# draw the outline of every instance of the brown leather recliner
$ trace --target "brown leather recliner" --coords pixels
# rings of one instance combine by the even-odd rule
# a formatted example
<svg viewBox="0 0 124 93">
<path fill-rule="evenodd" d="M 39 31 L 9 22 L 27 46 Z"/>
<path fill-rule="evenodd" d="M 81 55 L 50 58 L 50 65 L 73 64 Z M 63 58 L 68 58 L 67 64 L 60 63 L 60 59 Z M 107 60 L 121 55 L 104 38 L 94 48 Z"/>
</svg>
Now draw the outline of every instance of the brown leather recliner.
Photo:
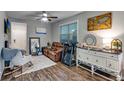
<svg viewBox="0 0 124 93">
<path fill-rule="evenodd" d="M 63 48 L 62 44 L 58 42 L 53 42 L 51 48 L 44 48 L 43 51 L 44 53 L 43 54 L 48 57 L 52 60 L 56 62 L 60 61 L 61 59 L 61 55 Z"/>
</svg>

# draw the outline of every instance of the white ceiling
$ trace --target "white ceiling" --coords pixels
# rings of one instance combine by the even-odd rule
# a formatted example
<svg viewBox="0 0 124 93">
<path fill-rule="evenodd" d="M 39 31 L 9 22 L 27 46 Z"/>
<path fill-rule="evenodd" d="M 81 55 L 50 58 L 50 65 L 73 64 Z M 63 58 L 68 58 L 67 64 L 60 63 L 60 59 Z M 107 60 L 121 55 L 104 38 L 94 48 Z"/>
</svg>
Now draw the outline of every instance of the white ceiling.
<svg viewBox="0 0 124 93">
<path fill-rule="evenodd" d="M 42 13 L 42 11 L 7 11 L 6 13 L 8 17 L 20 19 L 32 19 L 31 15 L 32 16 L 34 16 L 38 14 Z M 64 19 L 65 18 L 69 18 L 67 17 L 73 16 L 82 12 L 84 11 L 47 11 L 48 15 L 51 16 L 57 16 L 58 18 L 53 20 L 52 22 L 58 21 Z"/>
</svg>

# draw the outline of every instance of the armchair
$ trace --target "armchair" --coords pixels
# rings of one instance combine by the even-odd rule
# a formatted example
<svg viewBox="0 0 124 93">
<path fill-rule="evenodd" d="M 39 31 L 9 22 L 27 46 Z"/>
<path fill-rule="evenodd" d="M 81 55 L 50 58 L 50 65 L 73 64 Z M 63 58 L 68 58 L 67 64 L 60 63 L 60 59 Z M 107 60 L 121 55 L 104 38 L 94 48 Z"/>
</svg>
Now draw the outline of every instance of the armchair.
<svg viewBox="0 0 124 93">
<path fill-rule="evenodd" d="M 60 61 L 61 59 L 61 53 L 63 49 L 63 47 L 61 43 L 57 42 L 53 42 L 53 43 L 51 47 L 52 48 L 44 48 L 43 52 L 45 52 L 43 54 L 48 57 L 52 60 L 56 62 Z"/>
</svg>

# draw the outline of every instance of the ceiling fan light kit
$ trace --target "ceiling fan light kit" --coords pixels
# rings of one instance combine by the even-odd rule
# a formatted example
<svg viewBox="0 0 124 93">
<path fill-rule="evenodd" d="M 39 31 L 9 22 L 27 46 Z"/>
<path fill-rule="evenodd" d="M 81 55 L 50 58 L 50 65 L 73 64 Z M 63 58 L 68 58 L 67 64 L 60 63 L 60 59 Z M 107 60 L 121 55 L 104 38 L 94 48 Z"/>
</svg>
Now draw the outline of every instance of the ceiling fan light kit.
<svg viewBox="0 0 124 93">
<path fill-rule="evenodd" d="M 41 14 L 45 17 L 47 17 L 47 13 L 45 13 Z"/>
<path fill-rule="evenodd" d="M 56 16 L 48 16 L 48 13 L 45 11 L 43 11 L 43 12 L 35 17 L 33 17 L 37 20 L 40 20 L 42 22 L 49 22 L 53 20 L 59 18 Z"/>
<path fill-rule="evenodd" d="M 48 21 L 48 18 L 47 17 L 43 17 L 41 20 L 41 21 L 46 22 Z"/>
</svg>

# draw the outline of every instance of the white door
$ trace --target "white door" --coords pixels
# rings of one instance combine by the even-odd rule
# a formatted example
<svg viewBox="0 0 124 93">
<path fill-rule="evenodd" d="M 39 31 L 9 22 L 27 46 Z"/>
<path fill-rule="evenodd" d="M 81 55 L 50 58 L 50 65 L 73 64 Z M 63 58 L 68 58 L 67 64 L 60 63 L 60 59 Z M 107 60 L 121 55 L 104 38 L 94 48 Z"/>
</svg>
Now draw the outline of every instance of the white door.
<svg viewBox="0 0 124 93">
<path fill-rule="evenodd" d="M 11 22 L 11 47 L 14 48 L 22 49 L 26 50 L 27 36 L 27 24 L 25 23 Z"/>
</svg>

